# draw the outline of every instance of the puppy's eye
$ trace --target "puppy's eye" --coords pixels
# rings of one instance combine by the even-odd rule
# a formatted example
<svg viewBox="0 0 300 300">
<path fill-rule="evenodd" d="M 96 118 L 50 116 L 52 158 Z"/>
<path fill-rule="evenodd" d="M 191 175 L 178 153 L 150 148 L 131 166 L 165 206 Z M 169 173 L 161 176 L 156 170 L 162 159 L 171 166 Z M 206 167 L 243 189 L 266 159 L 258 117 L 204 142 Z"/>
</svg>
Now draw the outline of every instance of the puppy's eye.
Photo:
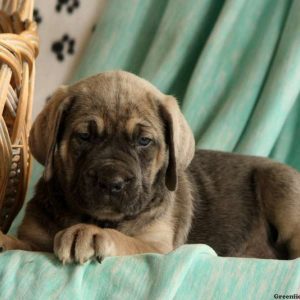
<svg viewBox="0 0 300 300">
<path fill-rule="evenodd" d="M 90 133 L 88 132 L 79 132 L 81 133 L 77 133 L 77 136 L 80 140 L 87 141 L 90 139 Z"/>
<path fill-rule="evenodd" d="M 145 137 L 139 137 L 138 140 L 138 145 L 144 147 L 148 146 L 153 141 L 149 138 Z"/>
</svg>

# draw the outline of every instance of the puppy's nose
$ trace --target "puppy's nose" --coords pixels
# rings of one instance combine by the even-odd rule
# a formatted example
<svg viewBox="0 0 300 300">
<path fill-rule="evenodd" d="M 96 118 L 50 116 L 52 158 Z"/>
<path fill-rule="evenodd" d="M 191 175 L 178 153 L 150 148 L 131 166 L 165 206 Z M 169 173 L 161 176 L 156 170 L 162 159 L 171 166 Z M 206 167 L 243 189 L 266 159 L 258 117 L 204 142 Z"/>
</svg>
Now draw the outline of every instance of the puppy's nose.
<svg viewBox="0 0 300 300">
<path fill-rule="evenodd" d="M 115 176 L 117 177 L 107 178 L 103 177 L 99 179 L 98 183 L 101 188 L 106 191 L 110 193 L 117 193 L 121 192 L 129 181 L 130 180 L 125 179 L 120 176 Z"/>
<path fill-rule="evenodd" d="M 125 187 L 131 180 L 131 179 L 121 175 L 117 174 L 108 174 L 108 172 L 99 171 L 93 170 L 95 169 L 92 169 L 88 170 L 87 175 L 91 180 L 93 180 L 94 184 L 98 184 L 98 185 L 103 191 L 111 193 L 118 193 L 122 191 Z"/>
<path fill-rule="evenodd" d="M 120 177 L 115 177 L 117 178 L 113 178 L 106 186 L 106 189 L 108 186 L 109 191 L 112 193 L 117 193 L 121 191 L 125 186 L 125 181 L 124 179 Z"/>
</svg>

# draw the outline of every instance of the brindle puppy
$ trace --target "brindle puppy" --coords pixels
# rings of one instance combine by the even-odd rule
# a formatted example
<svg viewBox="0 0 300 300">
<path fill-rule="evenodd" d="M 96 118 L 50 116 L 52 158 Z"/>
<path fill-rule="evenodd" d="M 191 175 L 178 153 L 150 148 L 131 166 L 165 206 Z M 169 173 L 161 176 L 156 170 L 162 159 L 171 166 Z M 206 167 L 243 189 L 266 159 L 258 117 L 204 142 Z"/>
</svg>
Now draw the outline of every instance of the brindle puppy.
<svg viewBox="0 0 300 300">
<path fill-rule="evenodd" d="M 63 87 L 58 90 L 35 121 L 30 134 L 30 144 L 33 155 L 46 169 L 37 186 L 35 196 L 28 204 L 25 217 L 19 229 L 18 239 L 1 234 L 0 243 L 3 249 L 19 249 L 54 252 L 62 262 L 84 262 L 89 259 L 110 256 L 153 252 L 166 253 L 185 243 L 205 243 L 213 247 L 220 256 L 242 256 L 268 258 L 294 258 L 300 256 L 300 174 L 288 166 L 266 159 L 219 152 L 195 150 L 193 135 L 174 98 L 163 94 L 149 83 L 127 72 L 118 71 L 104 73 L 88 78 L 69 87 Z"/>
</svg>

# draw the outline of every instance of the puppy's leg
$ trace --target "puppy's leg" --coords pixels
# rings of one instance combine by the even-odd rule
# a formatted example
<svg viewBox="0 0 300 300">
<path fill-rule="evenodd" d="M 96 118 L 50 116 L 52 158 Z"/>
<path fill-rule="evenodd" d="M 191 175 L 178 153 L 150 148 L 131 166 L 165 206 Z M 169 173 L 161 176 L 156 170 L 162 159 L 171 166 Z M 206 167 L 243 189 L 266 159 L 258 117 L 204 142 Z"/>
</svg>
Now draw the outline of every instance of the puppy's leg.
<svg viewBox="0 0 300 300">
<path fill-rule="evenodd" d="M 300 257 L 300 173 L 288 166 L 277 163 L 272 163 L 257 170 L 256 177 L 258 190 L 268 221 L 275 226 L 278 232 L 278 244 L 285 244 L 288 250 L 289 258 L 295 258 Z"/>
<path fill-rule="evenodd" d="M 8 250 L 25 250 L 29 251 L 32 250 L 32 246 L 28 243 L 24 241 L 18 239 L 14 237 L 7 235 L 3 234 L 0 230 L 0 252 L 2 252 Z"/>
<path fill-rule="evenodd" d="M 29 215 L 25 215 L 25 217 L 22 223 L 19 228 L 18 233 L 18 238 L 3 234 L 0 230 L 0 252 L 8 250 L 15 250 L 38 251 L 46 251 L 51 252 L 53 248 L 53 241 L 54 237 L 50 235 L 48 231 L 41 226 L 35 219 L 35 218 Z"/>
</svg>

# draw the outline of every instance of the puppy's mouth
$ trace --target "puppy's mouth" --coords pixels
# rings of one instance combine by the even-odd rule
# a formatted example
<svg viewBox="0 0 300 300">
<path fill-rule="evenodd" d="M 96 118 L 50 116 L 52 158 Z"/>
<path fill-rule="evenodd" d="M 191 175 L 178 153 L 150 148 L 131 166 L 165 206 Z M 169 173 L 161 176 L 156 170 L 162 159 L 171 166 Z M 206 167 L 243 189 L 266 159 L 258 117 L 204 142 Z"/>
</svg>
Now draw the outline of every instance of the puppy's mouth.
<svg viewBox="0 0 300 300">
<path fill-rule="evenodd" d="M 138 187 L 133 191 L 129 193 L 128 192 L 124 192 L 116 195 L 112 194 L 104 194 L 99 192 L 99 190 L 86 187 L 80 187 L 73 193 L 73 197 L 72 205 L 75 205 L 76 210 L 94 217 L 94 218 L 105 219 L 110 219 L 110 220 L 123 218 L 125 216 L 132 216 L 137 214 L 143 209 L 146 200 L 140 188 Z"/>
</svg>

